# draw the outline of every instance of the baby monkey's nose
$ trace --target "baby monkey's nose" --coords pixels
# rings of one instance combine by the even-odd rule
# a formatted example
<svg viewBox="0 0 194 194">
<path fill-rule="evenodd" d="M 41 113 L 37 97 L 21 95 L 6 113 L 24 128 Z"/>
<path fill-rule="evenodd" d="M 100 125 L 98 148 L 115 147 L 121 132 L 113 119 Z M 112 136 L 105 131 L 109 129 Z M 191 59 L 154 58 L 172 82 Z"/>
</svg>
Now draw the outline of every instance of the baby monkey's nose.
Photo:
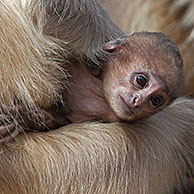
<svg viewBox="0 0 194 194">
<path fill-rule="evenodd" d="M 137 107 L 141 106 L 142 102 L 141 97 L 140 95 L 135 95 L 132 99 L 132 103 L 131 103 L 133 107 Z"/>
</svg>

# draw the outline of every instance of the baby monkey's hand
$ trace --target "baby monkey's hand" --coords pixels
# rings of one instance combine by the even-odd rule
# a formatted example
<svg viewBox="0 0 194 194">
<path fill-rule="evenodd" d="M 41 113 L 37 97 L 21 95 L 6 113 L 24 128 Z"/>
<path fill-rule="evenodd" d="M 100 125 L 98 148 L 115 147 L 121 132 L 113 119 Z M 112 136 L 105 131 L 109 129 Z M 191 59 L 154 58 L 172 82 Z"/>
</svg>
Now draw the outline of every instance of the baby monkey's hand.
<svg viewBox="0 0 194 194">
<path fill-rule="evenodd" d="M 22 106 L 16 105 L 18 106 L 12 106 L 8 108 L 7 106 L 3 105 L 1 105 L 0 110 L 0 143 L 5 143 L 10 141 L 14 139 L 22 130 L 22 129 L 20 126 L 21 122 L 22 124 L 22 118 L 21 120 L 19 110 L 22 109 Z"/>
<path fill-rule="evenodd" d="M 9 115 L 6 115 L 2 114 L 1 116 L 0 114 L 1 119 L 0 120 L 0 143 L 4 143 L 8 142 L 12 140 L 20 133 L 21 129 L 19 126 L 19 122 L 13 121 Z"/>
<path fill-rule="evenodd" d="M 1 107 L 0 122 L 0 143 L 6 143 L 14 139 L 15 139 L 16 136 L 22 132 L 27 131 L 31 131 L 35 132 L 40 131 L 47 131 L 53 129 L 55 129 L 64 125 L 67 124 L 64 120 L 55 119 L 53 115 L 52 116 L 52 111 L 48 111 L 41 109 L 34 110 L 30 111 L 25 109 L 22 105 L 16 105 L 16 106 L 9 108 L 3 106 Z"/>
</svg>

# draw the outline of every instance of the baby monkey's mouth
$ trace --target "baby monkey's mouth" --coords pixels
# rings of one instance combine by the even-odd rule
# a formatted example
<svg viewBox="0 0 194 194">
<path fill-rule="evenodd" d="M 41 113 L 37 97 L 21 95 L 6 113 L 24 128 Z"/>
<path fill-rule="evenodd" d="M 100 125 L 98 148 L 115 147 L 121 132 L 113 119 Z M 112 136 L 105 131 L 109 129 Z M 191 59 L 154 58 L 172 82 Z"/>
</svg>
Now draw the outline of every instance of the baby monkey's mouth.
<svg viewBox="0 0 194 194">
<path fill-rule="evenodd" d="M 125 113 L 132 115 L 136 114 L 135 113 L 133 110 L 133 109 L 130 104 L 130 103 L 127 102 L 123 96 L 119 94 L 119 96 L 121 100 L 122 104 L 121 105 L 122 110 L 123 109 Z"/>
</svg>

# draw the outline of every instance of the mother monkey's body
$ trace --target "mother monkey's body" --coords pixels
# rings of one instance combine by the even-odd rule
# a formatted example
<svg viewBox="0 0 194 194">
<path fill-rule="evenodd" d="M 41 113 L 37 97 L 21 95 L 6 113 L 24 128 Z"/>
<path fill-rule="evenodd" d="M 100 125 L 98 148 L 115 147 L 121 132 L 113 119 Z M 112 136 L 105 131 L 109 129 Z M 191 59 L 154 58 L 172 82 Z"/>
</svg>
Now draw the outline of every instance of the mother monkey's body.
<svg viewBox="0 0 194 194">
<path fill-rule="evenodd" d="M 136 124 L 96 124 L 92 123 L 66 126 L 57 131 L 39 134 L 30 134 L 26 137 L 21 135 L 16 142 L 1 147 L 2 153 L 0 163 L 1 172 L 0 174 L 0 193 L 33 193 L 103 193 L 161 194 L 173 193 L 174 189 L 179 189 L 185 180 L 186 175 L 192 176 L 194 155 L 192 151 L 194 147 L 194 132 L 193 128 L 194 102 L 190 100 L 179 100 L 175 104 L 146 121 Z M 59 99 L 64 81 L 61 77 L 61 67 L 65 67 L 65 61 L 60 62 L 64 56 L 66 60 L 71 62 L 72 57 L 98 63 L 99 58 L 103 58 L 104 53 L 99 52 L 102 44 L 123 34 L 108 18 L 96 0 L 70 1 L 59 0 L 55 1 L 29 1 L 24 10 L 30 11 L 25 14 L 19 6 L 16 12 L 15 6 L 7 1 L 0 2 L 0 24 L 4 30 L 1 35 L 2 54 L 0 60 L 6 63 L 7 72 L 11 72 L 11 76 L 5 76 L 4 66 L 0 66 L 2 70 L 1 88 L 4 92 L 0 97 L 2 102 L 7 106 L 13 104 L 18 101 L 27 104 L 27 107 L 48 106 L 53 104 Z M 52 60 L 56 69 L 60 74 L 53 75 Z M 7 39 L 10 29 L 16 33 Z M 30 49 L 20 50 L 23 45 L 30 46 Z M 41 81 L 33 78 L 38 77 L 44 73 Z M 14 21 L 14 29 L 9 26 L 11 21 Z M 10 49 L 10 53 L 6 52 L 5 48 Z M 35 74 L 30 74 L 32 67 Z M 62 49 L 67 50 L 63 56 Z M 10 96 L 6 102 L 6 94 Z M 4 89 L 6 82 L 8 90 Z M 56 83 L 60 84 L 56 89 Z M 48 90 L 49 86 L 54 89 Z M 49 96 L 49 100 L 44 101 Z M 17 79 L 12 76 L 16 75 Z"/>
<path fill-rule="evenodd" d="M 82 193 L 119 194 L 123 193 L 136 194 L 160 194 L 173 193 L 174 189 L 179 189 L 186 179 L 185 174 L 190 176 L 193 171 L 193 164 L 194 156 L 192 152 L 194 148 L 193 140 L 194 138 L 193 124 L 194 120 L 194 101 L 182 99 L 164 110 L 145 121 L 137 123 L 109 124 L 102 124 L 94 123 L 69 125 L 58 130 L 51 131 L 47 133 L 31 133 L 27 137 L 20 135 L 17 139 L 17 143 L 10 143 L 5 146 L 1 146 L 1 156 L 0 165 L 1 169 L 0 178 L 0 193 L 13 194 L 17 194 L 30 193 L 34 194 L 45 193 L 69 193 L 73 194 Z"/>
</svg>

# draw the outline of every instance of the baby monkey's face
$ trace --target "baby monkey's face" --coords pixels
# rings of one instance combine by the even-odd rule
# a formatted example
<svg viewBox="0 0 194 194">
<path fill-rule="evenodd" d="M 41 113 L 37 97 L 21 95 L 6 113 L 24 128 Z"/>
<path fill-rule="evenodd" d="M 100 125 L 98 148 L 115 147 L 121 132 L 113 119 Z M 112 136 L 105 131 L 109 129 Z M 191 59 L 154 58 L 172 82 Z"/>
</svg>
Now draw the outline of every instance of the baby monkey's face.
<svg viewBox="0 0 194 194">
<path fill-rule="evenodd" d="M 168 94 L 168 88 L 165 83 L 161 80 L 154 74 L 150 71 L 136 71 L 132 68 L 124 71 L 124 69 L 118 68 L 117 73 L 113 75 L 106 74 L 104 81 L 104 88 L 105 96 L 108 102 L 117 116 L 122 120 L 129 120 L 129 121 L 147 117 L 159 111 L 169 104 L 172 100 Z M 121 75 L 118 78 L 117 75 Z"/>
<path fill-rule="evenodd" d="M 118 117 L 124 120 L 133 120 L 147 117 L 161 110 L 171 102 L 171 98 L 168 96 L 165 84 L 150 72 L 129 71 L 116 80 L 112 80 L 112 88 L 105 90 L 106 94 L 105 94 L 112 108 Z"/>
</svg>

